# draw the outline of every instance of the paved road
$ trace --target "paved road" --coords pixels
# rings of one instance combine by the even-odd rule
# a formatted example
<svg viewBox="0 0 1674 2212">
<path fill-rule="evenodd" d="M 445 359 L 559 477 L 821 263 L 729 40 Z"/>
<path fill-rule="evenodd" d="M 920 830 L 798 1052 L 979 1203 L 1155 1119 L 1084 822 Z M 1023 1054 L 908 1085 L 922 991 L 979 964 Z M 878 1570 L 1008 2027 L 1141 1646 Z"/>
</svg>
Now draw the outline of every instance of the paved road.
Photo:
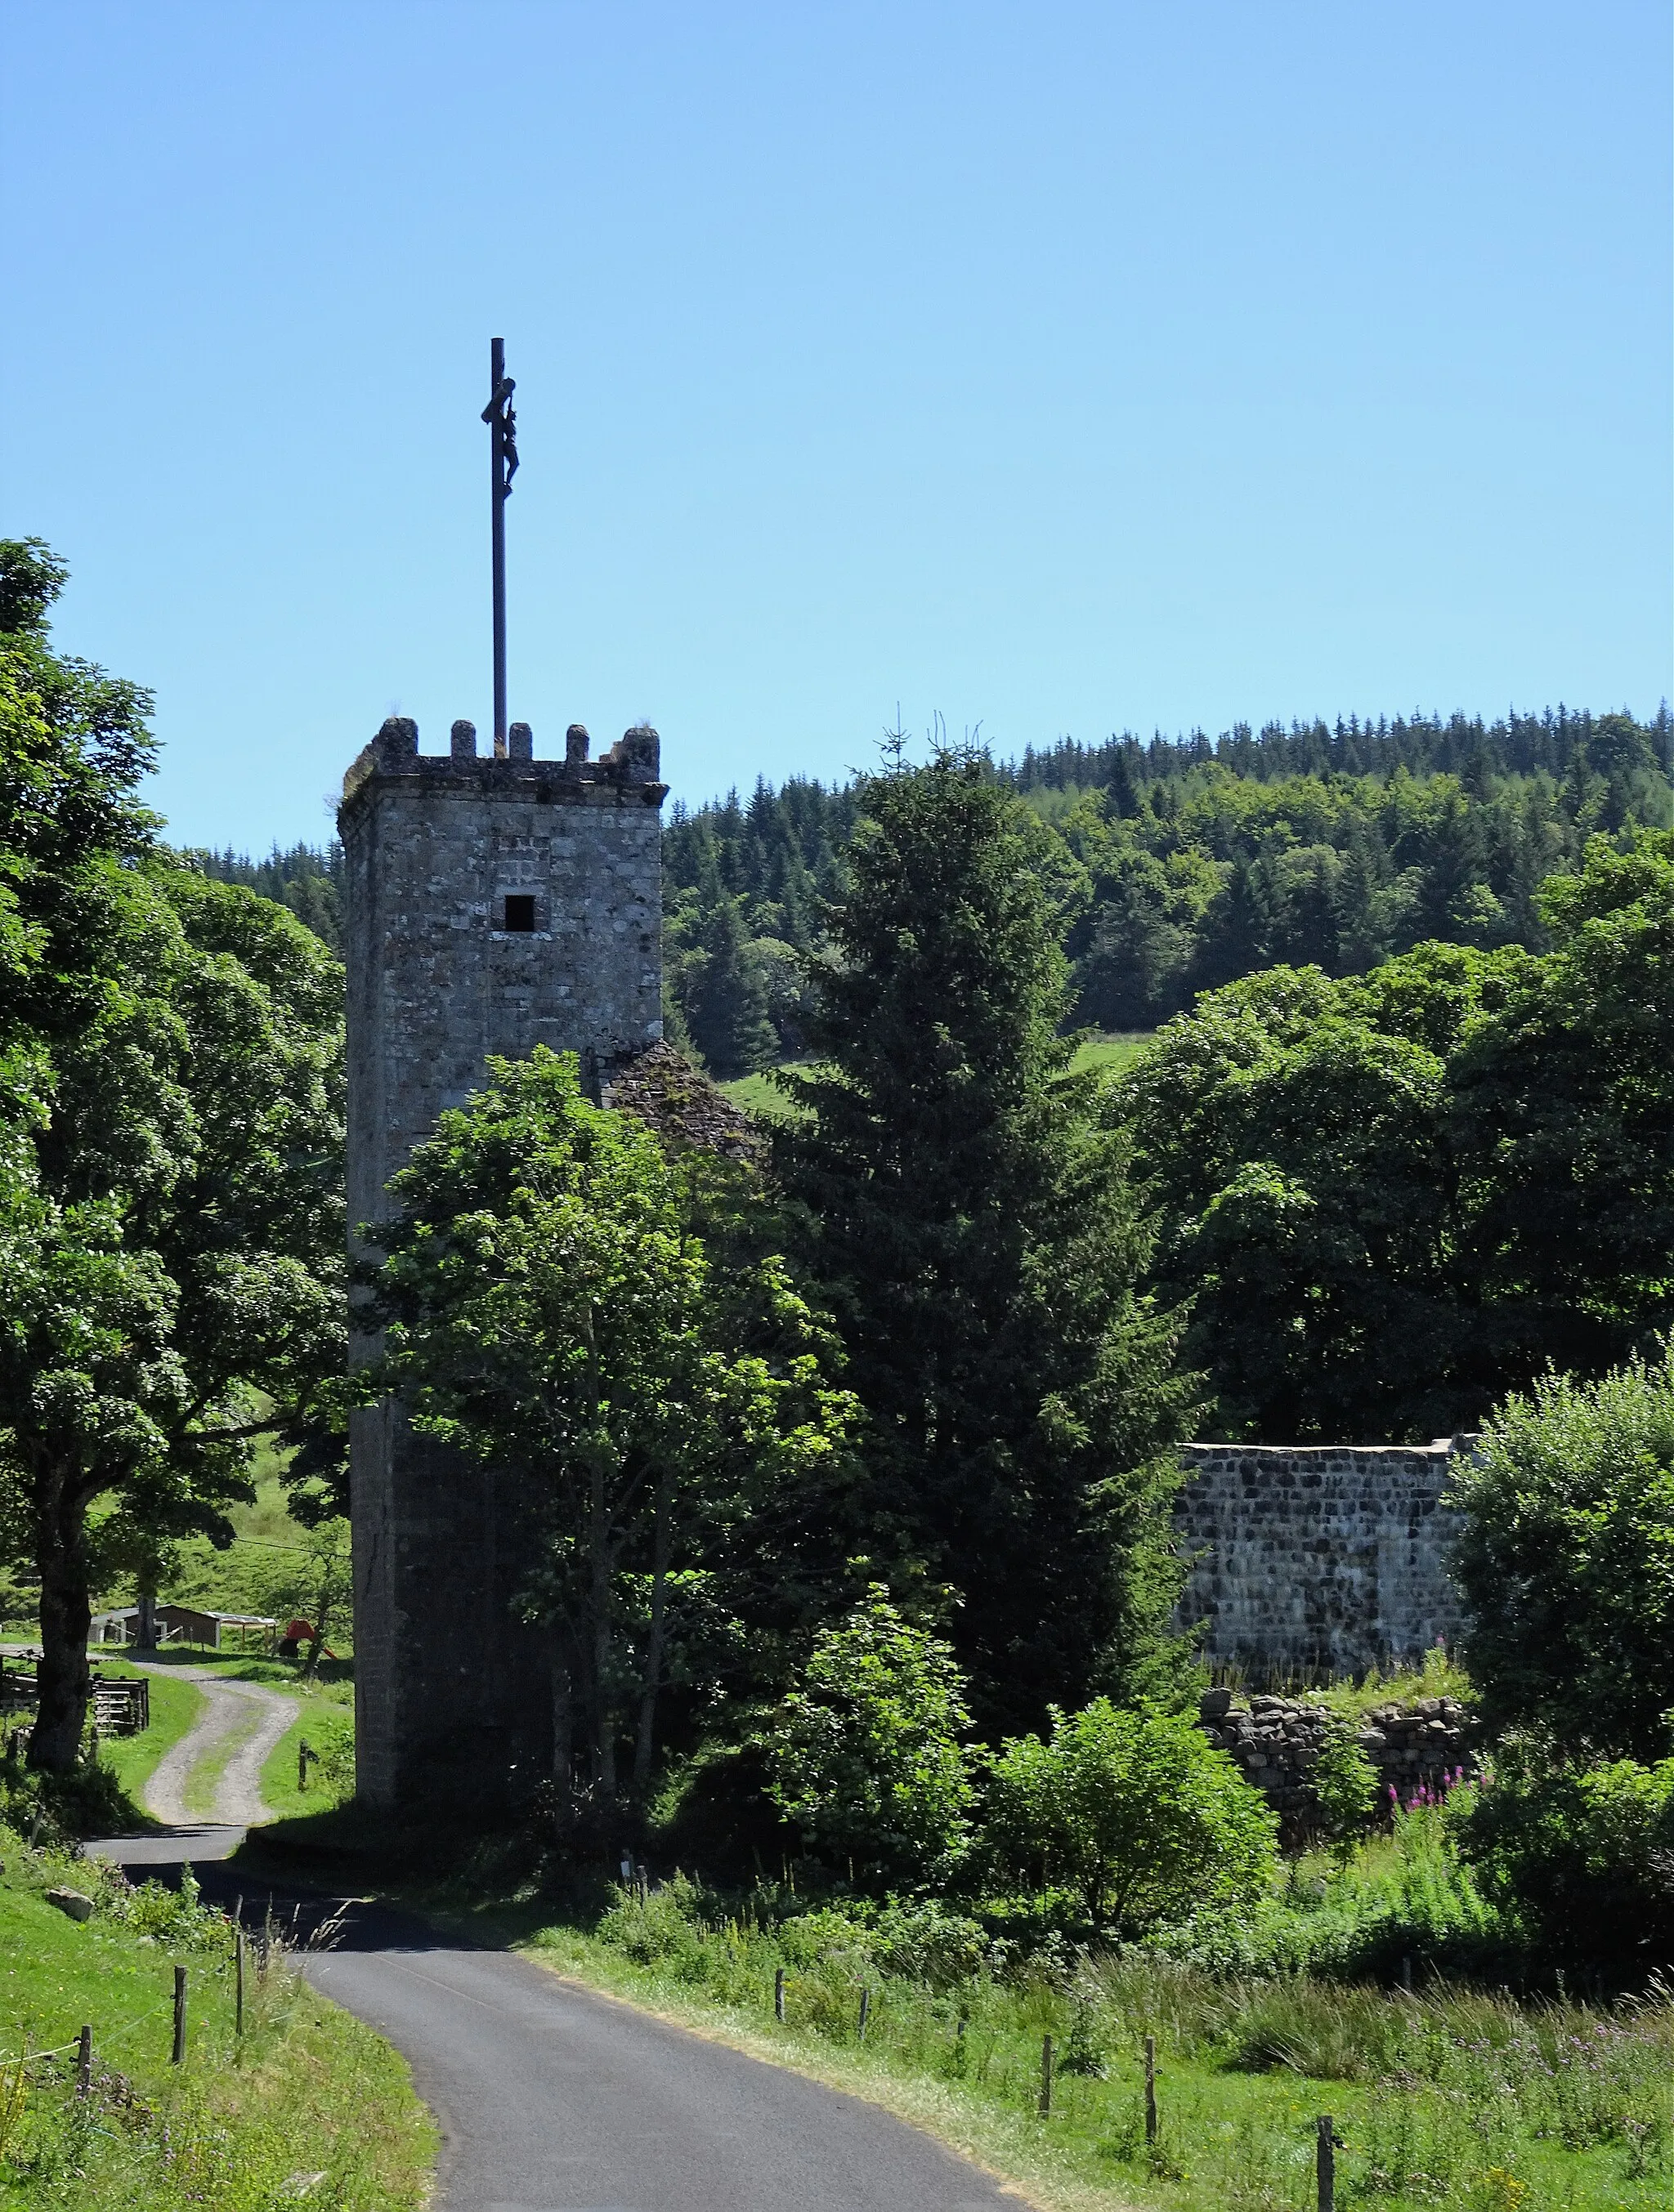
<svg viewBox="0 0 1674 2212">
<path fill-rule="evenodd" d="M 368 1915 L 338 1950 L 307 1961 L 308 1978 L 335 2000 L 379 2027 L 411 2061 L 417 2086 L 445 2130 L 435 2212 L 1017 2212 L 1020 2200 L 926 2136 L 874 2106 L 597 1996 L 513 1955 L 457 1946 L 390 1916 Z"/>
<path fill-rule="evenodd" d="M 217 1780 L 210 1820 L 220 1826 L 249 1826 L 272 1817 L 260 1797 L 261 1768 L 300 1711 L 299 1700 L 250 1682 L 228 1680 L 208 1668 L 143 1666 L 140 1672 L 192 1682 L 205 1699 L 205 1708 L 185 1735 L 161 1758 L 144 1790 L 146 1808 L 166 1824 L 185 1827 L 195 1820 L 186 1802 L 191 1775 L 200 1761 L 234 1741 L 236 1746 Z"/>
<path fill-rule="evenodd" d="M 336 1948 L 302 1955 L 303 1972 L 323 1992 L 381 2031 L 408 2057 L 419 2093 L 439 2118 L 444 2138 L 433 2212 L 1018 2212 L 1022 2199 L 882 2110 L 596 1996 L 513 1954 L 475 1948 L 380 1905 L 351 1906 Z M 220 1860 L 240 1831 L 200 1827 L 169 1837 L 107 1839 L 88 1847 L 144 1873 L 192 1857 L 207 1895 L 227 1903 L 240 1890 L 253 1926 L 273 1908 L 283 1923 L 299 1903 L 303 1932 L 326 1910 L 320 1898 L 269 1892 Z"/>
</svg>

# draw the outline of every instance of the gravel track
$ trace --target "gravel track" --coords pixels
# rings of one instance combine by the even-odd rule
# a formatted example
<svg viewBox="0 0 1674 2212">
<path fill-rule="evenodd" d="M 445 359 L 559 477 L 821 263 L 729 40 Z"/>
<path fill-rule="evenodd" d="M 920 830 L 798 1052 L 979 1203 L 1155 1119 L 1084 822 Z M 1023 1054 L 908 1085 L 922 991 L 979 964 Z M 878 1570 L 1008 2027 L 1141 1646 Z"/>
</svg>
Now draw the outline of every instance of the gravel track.
<svg viewBox="0 0 1674 2212">
<path fill-rule="evenodd" d="M 142 1672 L 192 1682 L 206 1698 L 205 1709 L 185 1735 L 161 1757 L 143 1792 L 148 1811 L 170 1826 L 192 1826 L 205 1819 L 216 1825 L 249 1826 L 273 1817 L 261 1798 L 259 1784 L 263 1765 L 300 1711 L 300 1700 L 253 1683 L 225 1680 L 210 1668 L 142 1667 Z M 190 1811 L 186 1802 L 193 1770 L 204 1759 L 224 1752 L 230 1740 L 238 1740 L 217 1779 L 213 1808 L 205 1815 Z"/>
</svg>

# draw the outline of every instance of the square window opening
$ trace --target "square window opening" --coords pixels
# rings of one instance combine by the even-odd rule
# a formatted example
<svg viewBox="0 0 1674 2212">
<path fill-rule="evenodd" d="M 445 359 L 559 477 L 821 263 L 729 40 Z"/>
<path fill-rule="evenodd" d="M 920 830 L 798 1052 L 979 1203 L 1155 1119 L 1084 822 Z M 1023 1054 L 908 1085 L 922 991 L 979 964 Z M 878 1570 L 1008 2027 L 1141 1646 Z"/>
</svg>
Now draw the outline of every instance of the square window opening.
<svg viewBox="0 0 1674 2212">
<path fill-rule="evenodd" d="M 504 901 L 503 928 L 507 933 L 532 933 L 536 931 L 536 898 L 532 895 L 508 895 Z"/>
</svg>

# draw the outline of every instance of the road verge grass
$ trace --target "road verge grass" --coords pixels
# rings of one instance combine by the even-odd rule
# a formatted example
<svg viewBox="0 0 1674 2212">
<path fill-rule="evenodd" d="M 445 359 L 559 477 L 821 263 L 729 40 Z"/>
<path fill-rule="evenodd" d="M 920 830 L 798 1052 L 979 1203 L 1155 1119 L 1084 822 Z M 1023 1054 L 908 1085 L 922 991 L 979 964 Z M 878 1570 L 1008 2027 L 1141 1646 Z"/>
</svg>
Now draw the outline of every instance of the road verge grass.
<svg viewBox="0 0 1674 2212">
<path fill-rule="evenodd" d="M 1050 1944 L 1030 1960 L 994 1952 L 953 1970 L 890 1971 L 892 1945 L 831 1911 L 777 1922 L 786 1900 L 731 1909 L 677 1879 L 642 1899 L 619 1891 L 605 1913 L 564 1912 L 536 1893 L 472 1907 L 460 1885 L 423 1897 L 434 1917 L 658 2016 L 881 2105 L 995 2172 L 1047 2212 L 1302 2212 L 1312 2203 L 1318 2118 L 1330 2113 L 1341 2136 L 1338 2203 L 1414 2212 L 1667 2212 L 1674 2176 L 1674 2003 L 1666 1992 L 1622 2008 L 1516 2001 L 1437 1980 L 1410 1993 L 1294 1973 L 1237 1976 L 1135 1950 L 1093 1956 Z M 1147 2033 L 1157 2039 L 1160 2126 L 1154 2142 L 1145 2139 L 1142 2050 Z M 1052 2109 L 1039 2112 L 1044 2040 L 1054 2045 Z M 786 1973 L 785 2024 L 774 2018 L 775 1974 Z M 859 2023 L 861 1990 L 870 1991 L 864 2039 Z"/>
<path fill-rule="evenodd" d="M 270 1972 L 247 1976 L 246 2037 L 234 2036 L 231 1928 L 224 1919 L 152 1884 L 132 1891 L 92 1864 L 34 1854 L 8 1833 L 0 1843 L 0 2206 L 10 2212 L 175 2212 L 210 2204 L 219 2212 L 265 2212 L 290 2199 L 337 2212 L 416 2212 L 425 2200 L 435 2133 L 398 2055 L 369 2028 L 318 1996 L 277 1957 Z M 173 1966 L 188 1973 L 187 2058 L 181 2067 L 170 2063 Z M 46 1903 L 44 1889 L 60 1881 L 96 1896 L 100 1910 L 80 1924 Z M 75 2095 L 73 2041 L 84 2021 L 94 2030 L 93 2094 Z"/>
</svg>

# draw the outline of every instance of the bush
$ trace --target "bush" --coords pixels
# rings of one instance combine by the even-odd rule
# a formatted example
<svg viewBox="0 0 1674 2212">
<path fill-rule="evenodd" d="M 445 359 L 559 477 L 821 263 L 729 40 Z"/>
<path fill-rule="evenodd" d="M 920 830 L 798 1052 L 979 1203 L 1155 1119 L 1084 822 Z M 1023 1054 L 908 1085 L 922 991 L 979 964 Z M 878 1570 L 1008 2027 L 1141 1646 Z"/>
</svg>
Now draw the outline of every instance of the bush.
<svg viewBox="0 0 1674 2212">
<path fill-rule="evenodd" d="M 959 1740 L 970 1726 L 961 1676 L 948 1644 L 905 1621 L 876 1583 L 839 1628 L 821 1632 L 804 1670 L 801 1686 L 784 1698 L 763 1740 L 771 1800 L 799 1826 L 810 1845 L 836 1866 L 852 1861 L 856 1878 L 874 1889 L 944 1881 L 965 1856 L 971 1841 L 968 1812 L 973 1796 L 969 1756 Z"/>
<path fill-rule="evenodd" d="M 1340 1713 L 1330 1712 L 1318 1754 L 1307 1777 L 1319 1832 L 1336 1844 L 1340 1856 L 1347 1859 L 1357 1832 L 1365 1826 L 1378 1799 L 1378 1778 L 1352 1727 Z"/>
<path fill-rule="evenodd" d="M 1458 1462 L 1452 1498 L 1465 1516 L 1455 1568 L 1473 1620 L 1465 1657 L 1482 1692 L 1484 1716 L 1495 1726 L 1537 1726 L 1572 1749 L 1655 1759 L 1670 1749 L 1669 1709 L 1674 1706 L 1674 1339 L 1655 1364 L 1635 1360 L 1590 1385 L 1554 1374 L 1539 1381 L 1530 1396 L 1511 1395 L 1486 1424 L 1475 1461 Z"/>
<path fill-rule="evenodd" d="M 1469 1795 L 1458 1826 L 1460 1847 L 1490 1899 L 1519 1916 L 1544 1954 L 1554 1960 L 1624 1969 L 1674 1965 L 1674 1759 L 1647 1766 L 1628 1759 L 1591 1766 L 1555 1762 L 1537 1742 L 1512 1746 L 1490 1778 Z"/>
<path fill-rule="evenodd" d="M 601 1917 L 595 1932 L 601 1940 L 623 1951 L 636 1965 L 670 1966 L 681 1979 L 706 1979 L 704 1893 L 679 1872 L 673 1880 L 642 1898 L 636 1890 L 612 1885 L 613 1903 Z"/>
<path fill-rule="evenodd" d="M 1304 1972 L 1335 1983 L 1370 1978 L 1386 1984 L 1409 1978 L 1422 1984 L 1437 1975 L 1521 1982 L 1529 1963 L 1520 1930 L 1481 1894 L 1471 1869 L 1458 1861 L 1448 1808 L 1433 1803 L 1396 1811 L 1391 1833 L 1370 1836 L 1329 1869 L 1319 1860 L 1292 1862 L 1285 1882 L 1246 1917 L 1232 1919 L 1214 1908 L 1152 1938 L 1148 1948 L 1157 1954 L 1222 1976 L 1289 1977 Z"/>
<path fill-rule="evenodd" d="M 127 1833 L 148 1826 L 145 1814 L 135 1805 L 114 1772 L 94 1759 L 85 1759 L 67 1771 L 59 1775 L 25 1768 L 11 1760 L 0 1765 L 0 1818 L 19 1833 L 56 1845 L 86 1838 Z"/>
<path fill-rule="evenodd" d="M 992 1765 L 989 1838 L 999 1864 L 1020 1881 L 1068 1882 L 1078 1892 L 1090 1917 L 1126 1936 L 1185 1916 L 1202 1905 L 1240 1908 L 1251 1905 L 1269 1889 L 1277 1862 L 1275 1816 L 1224 1753 L 1210 1746 L 1190 1717 L 1158 1710 L 1122 1711 L 1101 1698 L 1072 1717 L 1054 1707 L 1050 1741 L 1031 1736 L 1010 1740 Z"/>
<path fill-rule="evenodd" d="M 881 1972 L 940 1990 L 977 1975 L 991 1959 L 993 1948 L 984 1929 L 977 1921 L 951 1911 L 934 1899 L 904 1902 L 892 1899 L 880 1913 L 871 1932 L 870 1949 Z"/>
</svg>

